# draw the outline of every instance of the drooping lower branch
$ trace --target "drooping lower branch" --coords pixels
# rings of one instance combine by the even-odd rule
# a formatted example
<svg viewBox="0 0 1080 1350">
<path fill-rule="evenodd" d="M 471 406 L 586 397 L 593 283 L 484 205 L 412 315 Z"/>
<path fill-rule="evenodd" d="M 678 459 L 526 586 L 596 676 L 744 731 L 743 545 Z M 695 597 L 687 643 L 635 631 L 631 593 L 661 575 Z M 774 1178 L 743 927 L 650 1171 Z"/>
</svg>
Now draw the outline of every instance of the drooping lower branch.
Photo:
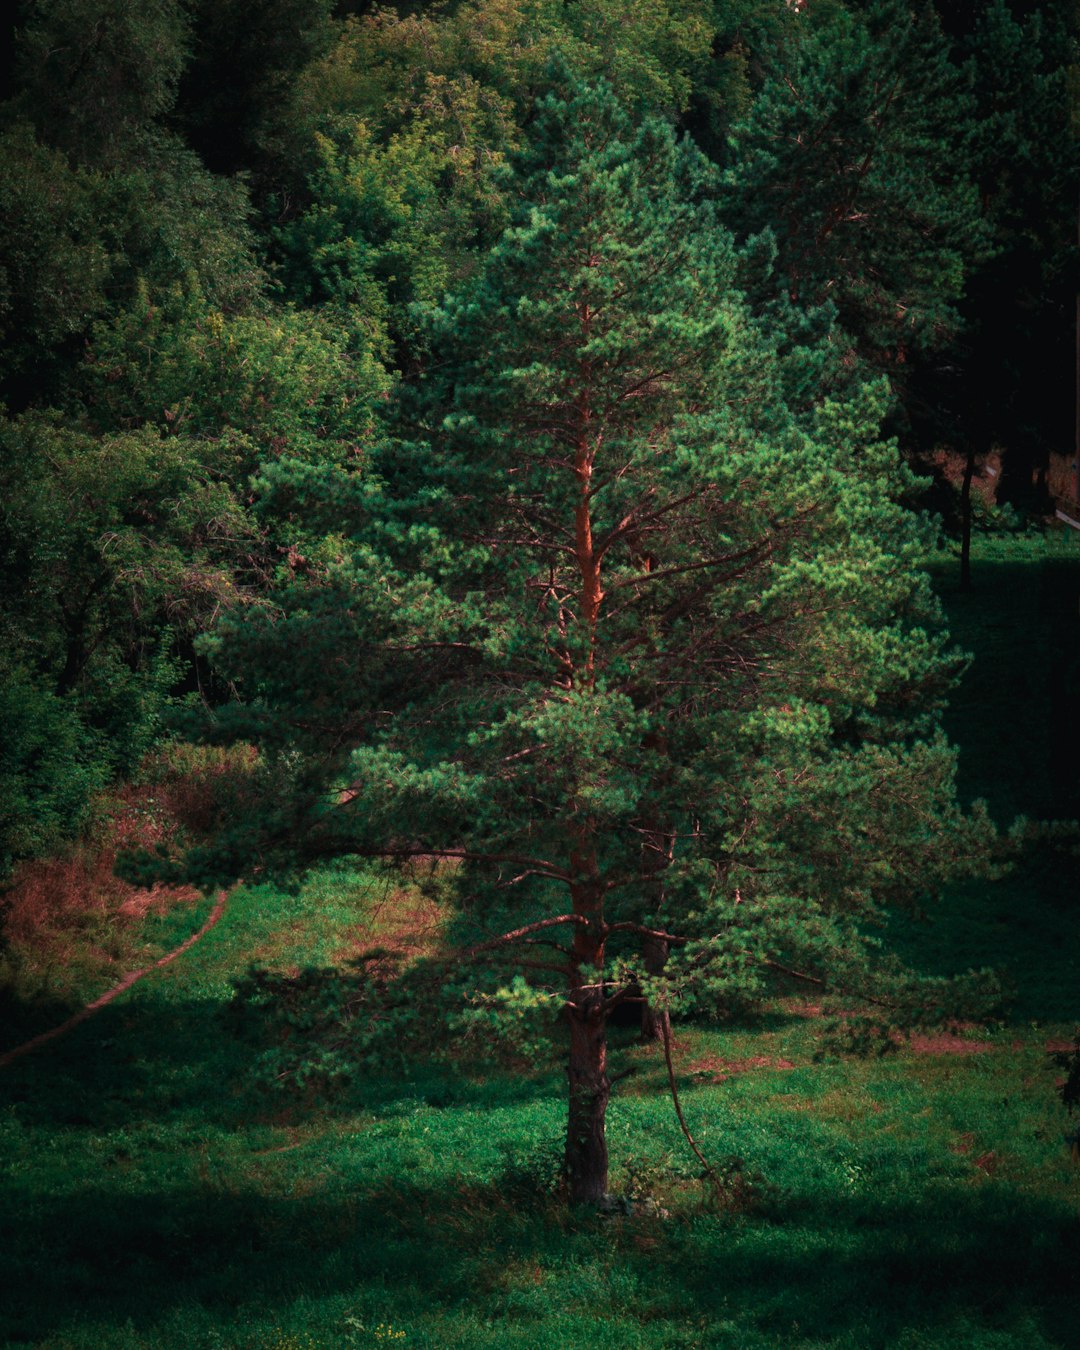
<svg viewBox="0 0 1080 1350">
<path fill-rule="evenodd" d="M 640 1034 L 643 1041 L 656 1041 L 670 1034 L 670 1016 L 666 1008 L 657 1005 L 651 1000 L 646 1000 L 642 1008 Z M 664 973 L 670 950 L 670 942 L 656 934 L 649 934 L 643 938 L 641 946 L 641 957 L 647 976 L 659 976 Z"/>
<path fill-rule="evenodd" d="M 670 1019 L 666 1014 L 662 1023 L 662 1035 L 670 1092 L 680 1128 L 690 1147 L 702 1165 L 706 1176 L 710 1179 L 717 1193 L 718 1199 L 722 1198 L 722 1185 L 720 1177 L 707 1159 L 691 1133 L 685 1119 L 678 1092 L 673 1063 Z"/>
</svg>

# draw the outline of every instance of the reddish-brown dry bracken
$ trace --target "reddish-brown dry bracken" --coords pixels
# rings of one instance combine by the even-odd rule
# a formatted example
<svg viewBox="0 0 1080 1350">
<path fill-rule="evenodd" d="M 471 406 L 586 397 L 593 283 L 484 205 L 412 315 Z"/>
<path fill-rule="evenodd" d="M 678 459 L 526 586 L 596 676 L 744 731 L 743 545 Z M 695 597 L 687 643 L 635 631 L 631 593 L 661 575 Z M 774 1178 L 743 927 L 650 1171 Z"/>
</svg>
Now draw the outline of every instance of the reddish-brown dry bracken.
<svg viewBox="0 0 1080 1350">
<path fill-rule="evenodd" d="M 61 1024 L 22 1043 L 0 1056 L 0 1068 L 5 1067 L 19 1058 L 65 1034 L 88 1019 L 117 998 L 135 983 L 153 970 L 169 964 L 192 946 L 219 921 L 224 911 L 228 892 L 221 891 L 209 915 L 200 929 L 178 946 L 145 968 L 129 972 L 116 984 L 96 999 L 87 1004 Z"/>
</svg>

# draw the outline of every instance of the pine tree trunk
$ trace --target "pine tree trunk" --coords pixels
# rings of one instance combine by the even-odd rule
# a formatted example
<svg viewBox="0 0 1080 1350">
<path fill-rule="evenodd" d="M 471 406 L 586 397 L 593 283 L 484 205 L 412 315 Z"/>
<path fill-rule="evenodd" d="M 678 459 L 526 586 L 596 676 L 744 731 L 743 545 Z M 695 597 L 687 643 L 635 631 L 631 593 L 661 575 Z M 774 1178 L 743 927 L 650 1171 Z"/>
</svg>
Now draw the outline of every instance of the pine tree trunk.
<svg viewBox="0 0 1080 1350">
<path fill-rule="evenodd" d="M 970 442 L 968 450 L 961 490 L 961 525 L 962 529 L 960 565 L 960 589 L 966 591 L 971 589 L 970 556 L 972 517 L 971 491 L 976 455 L 974 442 Z"/>
<path fill-rule="evenodd" d="M 570 885 L 573 913 L 583 921 L 575 925 L 566 1012 L 569 1028 L 568 1084 L 569 1102 L 565 1157 L 565 1168 L 570 1204 L 599 1204 L 608 1191 L 608 1157 L 605 1131 L 607 1106 L 611 1089 L 606 1060 L 606 1002 L 602 979 L 604 960 L 603 888 L 598 868 L 593 825 L 587 818 L 575 827 L 569 865 L 576 880 Z"/>
<path fill-rule="evenodd" d="M 608 1193 L 608 1156 L 605 1127 L 610 1085 L 606 1070 L 606 1030 L 602 994 L 598 991 L 587 994 L 578 991 L 578 997 L 568 1014 L 570 1028 L 569 1077 L 569 1108 L 565 1155 L 566 1176 L 571 1204 L 599 1204 Z"/>
</svg>

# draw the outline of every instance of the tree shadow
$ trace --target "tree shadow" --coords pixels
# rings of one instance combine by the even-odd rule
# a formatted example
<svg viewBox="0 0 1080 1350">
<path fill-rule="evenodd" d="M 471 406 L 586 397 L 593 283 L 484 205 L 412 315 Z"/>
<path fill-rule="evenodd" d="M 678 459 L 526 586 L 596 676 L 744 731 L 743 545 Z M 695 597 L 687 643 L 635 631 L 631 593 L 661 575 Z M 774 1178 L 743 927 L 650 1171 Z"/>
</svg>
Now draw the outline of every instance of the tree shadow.
<svg viewBox="0 0 1080 1350">
<path fill-rule="evenodd" d="M 190 1115 L 210 1128 L 232 1128 L 260 1121 L 292 1123 L 390 1110 L 402 1099 L 434 1106 L 463 1105 L 477 1110 L 492 1105 L 519 1105 L 562 1093 L 562 1079 L 554 1065 L 519 1065 L 513 1075 L 453 1057 L 432 1063 L 419 1057 L 388 1058 L 377 1064 L 356 1064 L 344 1080 L 327 1085 L 322 1079 L 276 1082 L 277 1064 L 264 1058 L 281 1026 L 281 1017 L 264 1009 L 245 1013 L 241 1026 L 227 998 L 178 996 L 174 985 L 151 978 L 67 1033 L 0 1069 L 0 1100 L 15 1106 L 26 1123 L 107 1130 Z"/>
<path fill-rule="evenodd" d="M 938 589 L 944 601 L 952 638 L 973 657 L 946 714 L 945 728 L 960 747 L 960 786 L 966 798 L 985 797 L 998 821 L 1007 825 L 1017 813 L 1045 819 L 1076 818 L 1080 813 L 1080 774 L 1075 757 L 1080 740 L 1080 562 L 1062 558 L 1002 562 L 976 559 L 971 593 L 962 593 L 949 573 L 939 577 Z"/>
<path fill-rule="evenodd" d="M 220 1187 L 208 1171 L 196 1185 L 125 1188 L 122 1158 L 103 1162 L 104 1177 L 66 1197 L 11 1194 L 5 1246 L 10 1295 L 3 1331 L 9 1343 L 57 1335 L 76 1315 L 82 1326 L 132 1327 L 154 1344 L 154 1327 L 187 1303 L 219 1310 L 225 1323 L 247 1308 L 265 1316 L 298 1303 L 377 1287 L 388 1318 L 405 1325 L 422 1313 L 453 1317 L 465 1308 L 486 1318 L 543 1318 L 545 1308 L 515 1300 L 513 1272 L 524 1263 L 540 1274 L 551 1312 L 610 1313 L 651 1325 L 723 1323 L 795 1344 L 799 1327 L 818 1344 L 894 1345 L 913 1330 L 943 1345 L 959 1321 L 989 1329 L 1036 1324 L 1049 1343 L 1067 1345 L 1075 1332 L 1074 1259 L 1080 1223 L 1064 1206 L 986 1188 L 901 1198 L 795 1197 L 777 1207 L 769 1221 L 702 1215 L 666 1220 L 567 1216 L 544 1202 L 528 1203 L 499 1184 L 448 1180 L 419 1187 L 386 1176 L 361 1189 L 342 1184 L 318 1194 L 271 1195 L 258 1188 Z M 619 1308 L 610 1271 L 619 1270 Z"/>
</svg>

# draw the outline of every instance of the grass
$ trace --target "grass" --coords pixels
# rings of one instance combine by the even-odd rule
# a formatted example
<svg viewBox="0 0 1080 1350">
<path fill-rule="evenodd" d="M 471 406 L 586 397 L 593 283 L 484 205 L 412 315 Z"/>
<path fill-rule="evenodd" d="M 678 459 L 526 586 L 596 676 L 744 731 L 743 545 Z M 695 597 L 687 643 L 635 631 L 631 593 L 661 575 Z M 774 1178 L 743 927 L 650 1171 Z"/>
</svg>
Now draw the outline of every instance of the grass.
<svg viewBox="0 0 1080 1350">
<path fill-rule="evenodd" d="M 1018 815 L 1044 821 L 1080 819 L 1080 532 L 978 539 L 971 592 L 959 591 L 956 560 L 940 559 L 934 569 L 955 642 L 973 657 L 950 706 L 946 728 L 961 749 L 959 783 L 965 799 L 984 798 L 1000 827 L 1007 829 Z M 932 930 L 902 936 L 925 968 L 947 972 L 960 962 L 975 967 L 990 965 L 1002 970 L 1014 988 L 1013 1017 L 1027 1023 L 1080 1021 L 1080 953 L 1076 923 L 1080 876 L 1076 852 L 1044 845 L 1031 846 L 1011 874 L 995 885 L 975 884 L 957 888 L 943 907 Z"/>
<path fill-rule="evenodd" d="M 0 1215 L 7 1291 L 0 1303 L 0 1344 L 58 1350 L 321 1350 L 339 1347 L 747 1347 L 970 1347 L 1027 1350 L 1080 1344 L 1074 1293 L 1080 1175 L 1063 1141 L 1069 1126 L 1046 1049 L 1076 1025 L 1076 900 L 1038 853 L 1014 876 L 951 896 L 940 923 L 909 940 L 924 965 L 1006 964 L 1020 996 L 1010 1021 L 870 1061 L 829 1055 L 820 1022 L 795 1000 L 781 1000 L 741 1025 L 679 1027 L 678 1059 L 685 1113 L 708 1154 L 743 1180 L 742 1204 L 720 1207 L 688 1154 L 664 1094 L 664 1066 L 655 1049 L 626 1042 L 615 1051 L 616 1069 L 637 1064 L 610 1107 L 610 1141 L 618 1188 L 655 1197 L 658 1207 L 608 1217 L 566 1213 L 545 1191 L 565 1117 L 558 1067 L 541 1062 L 518 1075 L 437 1063 L 358 1078 L 329 1101 L 262 1090 L 251 1043 L 237 1036 L 229 1012 L 234 980 L 254 961 L 283 975 L 348 959 L 375 939 L 396 943 L 429 901 L 373 872 L 328 869 L 295 895 L 251 887 L 233 893 L 224 920 L 174 964 L 154 972 L 73 1034 L 1 1072 Z M 1059 651 L 1076 662 L 1075 555 L 1059 544 L 1015 547 L 978 565 L 973 596 L 953 595 L 943 563 L 941 583 L 962 643 L 977 653 L 952 724 L 964 747 L 965 791 L 987 795 L 1002 820 L 1021 809 L 1040 816 L 1063 799 L 1044 769 L 1055 749 L 1041 722 Z M 150 945 L 183 939 L 201 915 L 181 905 L 145 929 Z M 1018 782 L 1002 771 L 1004 761 L 1024 767 Z M 1020 677 L 1031 701 L 1014 707 Z"/>
</svg>

